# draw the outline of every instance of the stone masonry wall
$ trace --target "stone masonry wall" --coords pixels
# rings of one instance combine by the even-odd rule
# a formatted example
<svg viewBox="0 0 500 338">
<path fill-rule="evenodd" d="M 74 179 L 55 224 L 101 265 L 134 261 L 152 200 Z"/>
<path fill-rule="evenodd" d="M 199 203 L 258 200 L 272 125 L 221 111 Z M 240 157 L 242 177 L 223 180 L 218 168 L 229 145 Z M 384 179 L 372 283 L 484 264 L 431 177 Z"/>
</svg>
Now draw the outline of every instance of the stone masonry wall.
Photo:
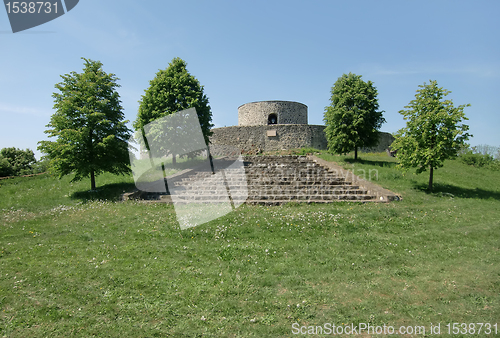
<svg viewBox="0 0 500 338">
<path fill-rule="evenodd" d="M 277 118 L 277 124 L 303 124 L 307 125 L 308 121 L 307 116 L 307 106 L 301 103 L 289 101 L 261 101 L 259 102 L 255 102 L 244 104 L 238 108 L 238 114 L 239 126 L 268 125 L 268 118 L 270 114 L 276 114 Z"/>
<path fill-rule="evenodd" d="M 218 128 L 212 129 L 213 133 L 211 138 L 212 148 L 215 153 L 218 146 L 222 149 L 224 145 L 237 147 L 244 152 L 254 151 L 258 150 L 263 151 L 270 151 L 308 147 L 323 150 L 327 149 L 327 143 L 324 131 L 325 126 L 319 125 L 305 125 L 290 124 L 286 125 L 245 126 L 237 126 Z M 377 147 L 359 149 L 363 152 L 382 152 L 387 149 L 394 139 L 392 135 L 388 133 L 381 132 L 379 144 Z M 268 134 L 274 135 L 274 130 L 277 136 L 268 136 Z"/>
<path fill-rule="evenodd" d="M 369 148 L 361 148 L 360 151 L 365 153 L 370 152 L 383 152 L 387 149 L 388 149 L 395 139 L 392 135 L 392 134 L 385 132 L 379 132 L 379 142 L 378 146 Z"/>
</svg>

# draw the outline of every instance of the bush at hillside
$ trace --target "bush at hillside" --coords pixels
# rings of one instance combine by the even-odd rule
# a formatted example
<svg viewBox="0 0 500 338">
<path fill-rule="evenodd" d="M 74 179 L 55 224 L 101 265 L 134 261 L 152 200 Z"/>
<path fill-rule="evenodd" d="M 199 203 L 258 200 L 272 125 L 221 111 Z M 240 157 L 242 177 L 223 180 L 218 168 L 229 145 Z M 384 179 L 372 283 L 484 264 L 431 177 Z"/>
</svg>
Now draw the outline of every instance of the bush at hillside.
<svg viewBox="0 0 500 338">
<path fill-rule="evenodd" d="M 499 163 L 496 162 L 500 162 L 494 159 L 491 155 L 488 154 L 474 153 L 471 149 L 463 154 L 459 157 L 462 162 L 466 164 L 471 165 L 475 167 L 482 167 L 497 168 Z"/>
<path fill-rule="evenodd" d="M 13 170 L 12 166 L 8 160 L 0 155 L 0 177 L 5 177 L 13 175 Z"/>
<path fill-rule="evenodd" d="M 29 149 L 24 150 L 13 147 L 8 148 L 4 148 L 0 150 L 0 177 L 24 175 L 32 173 L 32 168 L 36 161 L 33 151 Z"/>
<path fill-rule="evenodd" d="M 50 164 L 50 160 L 48 159 L 43 159 L 33 164 L 31 173 L 34 174 L 43 173 L 49 171 Z"/>
</svg>

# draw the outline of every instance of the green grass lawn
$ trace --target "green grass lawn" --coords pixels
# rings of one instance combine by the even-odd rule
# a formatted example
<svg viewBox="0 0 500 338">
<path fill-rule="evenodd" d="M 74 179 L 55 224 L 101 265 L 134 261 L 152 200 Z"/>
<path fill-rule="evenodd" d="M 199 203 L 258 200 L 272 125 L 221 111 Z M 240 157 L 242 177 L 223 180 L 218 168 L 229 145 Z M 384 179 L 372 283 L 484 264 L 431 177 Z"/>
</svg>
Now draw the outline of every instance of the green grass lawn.
<svg viewBox="0 0 500 338">
<path fill-rule="evenodd" d="M 179 230 L 172 205 L 117 201 L 120 194 L 134 188 L 132 178 L 105 174 L 97 178 L 98 193 L 88 192 L 89 181 L 70 183 L 70 178 L 57 179 L 49 175 L 0 181 L 0 337 L 293 337 L 292 323 L 306 326 L 333 323 L 340 326 L 363 323 L 379 326 L 426 325 L 426 335 L 405 335 L 417 337 L 430 336 L 429 325 L 440 323 L 443 336 L 450 323 L 500 323 L 500 172 L 468 166 L 458 161 L 449 161 L 435 172 L 435 192 L 426 193 L 428 174 L 403 174 L 395 169 L 396 160 L 380 154 L 361 154 L 361 160 L 354 163 L 347 157 L 322 154 L 323 159 L 336 161 L 356 174 L 377 169 L 379 184 L 401 195 L 404 200 L 387 204 L 335 203 L 325 205 L 243 206 L 223 217 L 189 230 Z"/>
</svg>

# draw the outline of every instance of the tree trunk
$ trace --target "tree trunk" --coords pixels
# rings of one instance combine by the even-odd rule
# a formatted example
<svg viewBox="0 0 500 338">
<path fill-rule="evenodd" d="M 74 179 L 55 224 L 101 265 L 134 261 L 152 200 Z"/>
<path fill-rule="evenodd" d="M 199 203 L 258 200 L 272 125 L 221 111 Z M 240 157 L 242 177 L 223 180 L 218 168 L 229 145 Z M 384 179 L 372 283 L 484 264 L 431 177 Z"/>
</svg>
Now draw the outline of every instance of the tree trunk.
<svg viewBox="0 0 500 338">
<path fill-rule="evenodd" d="M 176 164 L 176 155 L 174 152 L 172 155 L 172 164 L 175 168 Z"/>
<path fill-rule="evenodd" d="M 212 174 L 216 174 L 215 173 L 213 162 L 213 158 L 210 152 L 210 149 L 207 145 L 207 150 L 210 163 L 212 172 Z"/>
<path fill-rule="evenodd" d="M 144 128 L 145 127 L 141 127 L 141 131 L 143 140 L 144 141 L 144 145 L 147 151 L 149 159 L 150 159 L 151 168 L 153 168 L 155 167 L 154 162 L 151 151 L 150 150 L 149 144 L 147 139 L 145 135 L 146 135 Z"/>
<path fill-rule="evenodd" d="M 354 160 L 357 160 L 358 156 L 358 147 L 357 146 L 355 147 Z"/>
<path fill-rule="evenodd" d="M 90 152 L 88 160 L 91 166 L 94 164 L 93 150 L 94 150 L 93 145 L 93 128 L 90 128 L 89 133 L 89 148 Z M 91 191 L 95 191 L 96 190 L 95 179 L 95 174 L 94 169 L 91 169 L 90 175 L 91 177 Z"/>
<path fill-rule="evenodd" d="M 161 165 L 163 174 L 165 188 L 166 190 L 167 195 L 171 195 L 170 194 L 167 181 L 166 177 L 165 166 L 163 162 L 162 163 Z"/>
<path fill-rule="evenodd" d="M 96 190 L 95 179 L 95 174 L 93 168 L 91 171 L 91 191 L 95 191 Z"/>
<path fill-rule="evenodd" d="M 428 190 L 431 191 L 432 191 L 433 181 L 433 168 L 434 167 L 430 166 L 430 174 L 429 179 Z"/>
<path fill-rule="evenodd" d="M 433 189 L 433 167 L 431 163 L 430 165 L 430 174 L 429 178 L 428 191 L 432 191 Z M 433 133 L 431 137 L 431 144 L 430 149 L 433 150 L 434 150 L 436 141 L 436 137 L 437 131 L 436 132 L 436 127 L 434 124 L 433 129 Z"/>
</svg>

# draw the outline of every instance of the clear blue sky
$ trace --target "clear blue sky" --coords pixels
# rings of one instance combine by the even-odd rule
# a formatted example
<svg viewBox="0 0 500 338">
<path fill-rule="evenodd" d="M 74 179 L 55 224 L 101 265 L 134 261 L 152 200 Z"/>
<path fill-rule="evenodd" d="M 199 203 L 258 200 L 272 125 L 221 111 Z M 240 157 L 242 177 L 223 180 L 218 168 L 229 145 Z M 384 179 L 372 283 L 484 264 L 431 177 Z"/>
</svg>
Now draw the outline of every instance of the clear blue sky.
<svg viewBox="0 0 500 338">
<path fill-rule="evenodd" d="M 5 9 L 0 9 L 0 147 L 30 148 L 36 152 L 37 142 L 46 138 L 44 131 L 52 113 L 54 85 L 61 81 L 60 75 L 73 71 L 82 72 L 83 57 L 101 61 L 105 71 L 116 74 L 120 79 L 120 92 L 126 118 L 131 121 L 135 120 L 141 96 L 158 69 L 165 69 L 175 56 L 187 61 L 189 71 L 204 85 L 213 113 L 213 122 L 217 127 L 237 125 L 237 106 L 248 102 L 264 100 L 288 100 L 301 102 L 309 106 L 309 124 L 323 124 L 323 110 L 329 103 L 331 86 L 344 73 L 353 72 L 374 83 L 379 93 L 379 104 L 387 121 L 380 130 L 394 132 L 406 125 L 398 112 L 412 100 L 419 85 L 432 80 L 453 93 L 449 96 L 456 105 L 470 103 L 471 107 L 465 109 L 473 137 L 470 141 L 471 145 L 485 144 L 500 146 L 500 112 L 498 99 L 500 91 L 500 1 L 272 1 L 195 1 L 82 0 L 74 9 L 58 19 L 26 31 L 12 34 Z"/>
</svg>

